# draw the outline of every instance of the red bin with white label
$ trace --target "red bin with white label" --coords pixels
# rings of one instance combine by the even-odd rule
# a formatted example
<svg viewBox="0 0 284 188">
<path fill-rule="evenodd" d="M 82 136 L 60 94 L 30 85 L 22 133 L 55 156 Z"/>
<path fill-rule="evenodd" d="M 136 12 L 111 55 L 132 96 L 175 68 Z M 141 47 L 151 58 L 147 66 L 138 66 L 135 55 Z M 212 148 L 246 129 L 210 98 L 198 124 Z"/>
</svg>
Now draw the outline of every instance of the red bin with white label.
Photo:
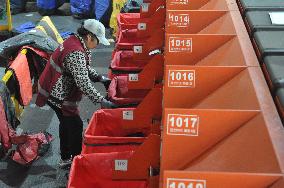
<svg viewBox="0 0 284 188">
<path fill-rule="evenodd" d="M 113 78 L 109 87 L 108 93 L 108 97 L 110 101 L 121 107 L 127 107 L 136 106 L 151 92 L 152 88 L 161 88 L 162 86 L 160 83 L 156 84 L 153 78 L 153 83 L 148 83 L 153 86 L 151 87 L 147 87 L 143 88 L 143 87 L 132 88 L 128 86 L 132 83 L 130 82 L 135 82 L 139 80 L 139 75 L 137 74 L 130 74 L 126 76 L 117 76 Z"/>
<path fill-rule="evenodd" d="M 129 158 L 133 155 L 133 151 L 126 152 L 120 152 L 93 154 L 83 154 L 79 155 L 74 158 L 70 172 L 68 184 L 68 188 L 115 188 L 147 188 L 149 183 L 145 180 L 121 180 L 117 181 L 112 178 L 113 173 L 113 169 L 117 168 L 122 170 L 126 168 L 124 162 L 125 160 Z M 115 164 L 115 160 L 117 161 Z"/>
<path fill-rule="evenodd" d="M 158 171 L 160 159 L 160 136 L 151 133 L 140 146 L 135 149 L 127 151 L 83 154 L 76 156 L 73 161 L 70 172 L 68 184 L 68 188 L 75 187 L 83 187 L 90 188 L 94 187 L 113 188 L 113 187 L 118 188 L 130 187 L 137 188 L 154 188 L 158 186 Z"/>
<path fill-rule="evenodd" d="M 134 30 L 130 30 L 126 31 L 121 35 L 119 37 L 116 44 L 115 49 L 118 50 L 135 50 L 135 46 L 143 46 L 148 47 L 144 49 L 153 49 L 153 48 L 158 46 L 160 49 L 164 44 L 164 40 L 165 36 L 164 32 L 165 32 L 163 28 L 160 28 L 152 32 L 150 36 L 142 37 L 138 37 L 138 33 Z M 136 52 L 138 53 L 142 53 L 142 51 L 140 52 Z"/>
<path fill-rule="evenodd" d="M 118 30 L 117 34 L 119 35 L 119 34 L 122 30 L 129 29 L 139 29 L 138 25 L 139 23 L 146 24 L 147 29 L 148 28 L 159 28 L 163 26 L 165 21 L 164 22 L 166 9 L 165 6 L 165 1 L 163 0 L 153 0 L 153 1 L 145 3 L 143 3 L 140 9 L 140 13 L 124 13 L 118 14 L 117 18 L 118 26 Z"/>
<path fill-rule="evenodd" d="M 133 150 L 139 146 L 145 141 L 145 137 L 148 136 L 151 131 L 151 128 L 135 128 L 135 127 L 127 129 L 123 128 L 123 124 L 126 120 L 130 121 L 133 120 L 133 112 L 136 108 L 121 108 L 117 109 L 102 109 L 95 112 L 84 134 L 83 144 L 82 149 L 82 154 L 95 153 L 102 153 L 115 152 L 128 151 Z"/>
<path fill-rule="evenodd" d="M 164 60 L 163 55 L 159 54 L 155 54 L 148 56 L 148 59 L 139 59 L 135 58 L 134 53 L 131 51 L 117 51 L 114 55 L 114 57 L 110 65 L 109 78 L 114 78 L 115 76 L 119 76 L 129 74 L 141 73 L 144 71 L 147 76 L 154 76 L 149 73 L 149 72 L 145 70 L 149 66 L 151 66 L 151 69 L 156 69 L 155 66 L 159 64 L 159 67 L 157 67 L 156 75 L 153 75 L 157 78 L 162 79 L 163 73 L 163 68 Z"/>
</svg>

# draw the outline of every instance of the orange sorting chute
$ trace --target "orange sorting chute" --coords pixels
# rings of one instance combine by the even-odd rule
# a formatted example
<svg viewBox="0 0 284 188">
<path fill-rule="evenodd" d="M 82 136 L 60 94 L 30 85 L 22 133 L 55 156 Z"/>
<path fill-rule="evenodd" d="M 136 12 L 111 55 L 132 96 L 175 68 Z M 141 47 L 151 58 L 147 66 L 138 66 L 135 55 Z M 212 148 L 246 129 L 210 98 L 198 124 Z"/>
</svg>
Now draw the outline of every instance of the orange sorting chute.
<svg viewBox="0 0 284 188">
<path fill-rule="evenodd" d="M 168 10 L 166 18 L 166 33 L 183 34 L 198 34 L 196 33 L 203 34 L 235 34 L 236 32 L 230 12 L 221 10 L 222 11 L 208 10 L 180 10 L 182 11 Z"/>
<path fill-rule="evenodd" d="M 234 0 L 221 0 L 223 1 L 217 0 L 168 0 L 166 5 L 168 10 L 238 10 L 238 6 L 236 4 Z"/>
<path fill-rule="evenodd" d="M 215 171 L 267 173 L 281 173 L 280 167 L 267 129 L 267 125 L 259 111 L 237 110 L 216 110 L 182 109 L 166 109 L 164 113 L 164 120 L 165 130 L 163 136 L 163 142 L 164 146 L 162 152 L 162 170 L 179 170 L 202 171 Z M 180 128 L 176 122 L 178 118 L 189 119 L 189 125 L 185 124 Z M 174 152 L 176 155 L 169 155 Z"/>
<path fill-rule="evenodd" d="M 183 185 L 188 186 L 195 185 L 195 187 L 206 188 L 204 187 L 217 188 L 265 188 L 269 187 L 274 188 L 280 188 L 284 185 L 283 182 L 283 174 L 277 174 L 255 173 L 240 173 L 218 172 L 211 172 L 203 171 L 205 172 L 190 171 L 192 172 L 186 171 L 165 171 L 165 177 L 163 182 L 164 186 L 162 187 L 169 187 L 173 186 L 178 187 L 178 186 L 182 187 Z"/>
<path fill-rule="evenodd" d="M 271 99 L 248 35 L 239 12 L 235 0 L 168 0 L 167 5 L 165 53 L 165 72 L 164 81 L 162 149 L 161 158 L 161 172 L 160 187 L 175 188 L 226 188 L 230 187 L 239 188 L 261 188 L 270 187 L 277 188 L 284 187 L 284 180 L 283 176 L 284 164 L 283 142 L 284 130 Z"/>
<path fill-rule="evenodd" d="M 32 98 L 32 83 L 30 75 L 30 71 L 26 55 L 26 49 L 22 50 L 11 64 L 9 68 L 13 70 L 15 74 L 19 84 L 20 94 L 20 101 L 21 105 L 25 106 L 28 105 Z"/>
<path fill-rule="evenodd" d="M 182 108 L 221 109 L 242 109 L 257 110 L 259 109 L 259 105 L 251 78 L 248 70 L 255 69 L 260 69 L 253 67 L 248 68 L 244 67 L 217 67 L 187 66 L 171 66 L 167 65 L 165 71 L 164 100 L 164 107 L 169 108 Z"/>
<path fill-rule="evenodd" d="M 245 48 L 243 44 L 242 46 L 237 36 L 233 34 L 171 34 L 167 34 L 166 37 L 165 56 L 166 54 L 165 63 L 167 65 L 194 65 L 217 66 L 258 66 L 257 60 L 254 56 L 248 57 L 252 54 L 246 54 L 249 48 L 249 53 L 251 53 L 252 47 L 250 46 Z"/>
</svg>

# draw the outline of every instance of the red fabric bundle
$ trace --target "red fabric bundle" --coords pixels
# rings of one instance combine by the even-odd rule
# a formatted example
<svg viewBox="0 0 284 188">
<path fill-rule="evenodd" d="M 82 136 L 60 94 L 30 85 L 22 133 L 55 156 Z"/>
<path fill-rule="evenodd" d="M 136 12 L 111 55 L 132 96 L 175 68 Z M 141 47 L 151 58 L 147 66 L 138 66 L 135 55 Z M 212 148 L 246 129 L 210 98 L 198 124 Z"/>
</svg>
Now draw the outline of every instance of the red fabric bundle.
<svg viewBox="0 0 284 188">
<path fill-rule="evenodd" d="M 15 134 L 14 130 L 10 128 L 6 118 L 6 113 L 5 115 L 4 106 L 1 97 L 0 98 L 0 141 L 2 145 L 3 146 L 5 151 L 9 150 L 10 149 L 12 145 L 11 142 L 10 137 Z"/>
<path fill-rule="evenodd" d="M 16 162 L 24 165 L 29 164 L 35 160 L 39 158 L 40 154 L 39 151 L 41 147 L 45 144 L 47 144 L 46 145 L 50 143 L 52 139 L 51 135 L 46 135 L 43 133 L 37 133 L 39 134 L 30 135 L 26 135 L 16 136 L 10 140 L 14 141 L 13 142 L 13 144 L 17 144 L 18 145 L 17 148 L 12 157 L 12 159 Z M 21 138 L 16 138 L 19 137 Z"/>
</svg>

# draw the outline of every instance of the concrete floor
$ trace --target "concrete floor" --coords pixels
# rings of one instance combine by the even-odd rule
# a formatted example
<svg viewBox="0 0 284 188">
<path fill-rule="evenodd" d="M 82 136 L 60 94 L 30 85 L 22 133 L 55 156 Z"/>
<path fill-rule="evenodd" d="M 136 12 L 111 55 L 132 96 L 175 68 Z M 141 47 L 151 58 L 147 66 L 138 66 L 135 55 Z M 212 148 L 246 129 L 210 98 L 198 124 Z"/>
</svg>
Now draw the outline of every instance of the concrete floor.
<svg viewBox="0 0 284 188">
<path fill-rule="evenodd" d="M 19 165 L 8 159 L 0 161 L 0 188 L 20 187 L 27 188 L 42 188 L 65 187 L 67 182 L 68 170 L 59 170 L 57 166 L 60 158 L 59 153 L 58 120 L 55 114 L 49 107 L 39 108 L 35 106 L 33 101 L 25 110 L 21 119 L 21 124 L 19 127 L 28 132 L 35 133 L 46 130 L 53 135 L 54 139 L 48 152 L 42 157 L 36 161 L 29 167 L 24 167 Z M 99 46 L 93 53 L 93 65 L 100 74 L 106 75 L 111 58 L 111 54 L 113 49 L 113 43 L 110 47 Z M 81 20 L 76 20 L 71 17 L 65 16 L 52 16 L 51 18 L 60 33 L 68 31 L 75 32 L 76 28 L 80 25 Z M 80 109 L 81 117 L 84 123 L 84 127 L 86 127 L 88 121 L 92 115 L 99 107 L 94 105 L 87 97 L 84 97 L 80 105 Z M 28 21 L 36 22 L 42 17 L 37 13 L 26 13 L 13 16 L 13 20 L 14 28 Z M 101 93 L 106 94 L 106 92 L 102 84 L 97 83 L 95 86 Z"/>
</svg>

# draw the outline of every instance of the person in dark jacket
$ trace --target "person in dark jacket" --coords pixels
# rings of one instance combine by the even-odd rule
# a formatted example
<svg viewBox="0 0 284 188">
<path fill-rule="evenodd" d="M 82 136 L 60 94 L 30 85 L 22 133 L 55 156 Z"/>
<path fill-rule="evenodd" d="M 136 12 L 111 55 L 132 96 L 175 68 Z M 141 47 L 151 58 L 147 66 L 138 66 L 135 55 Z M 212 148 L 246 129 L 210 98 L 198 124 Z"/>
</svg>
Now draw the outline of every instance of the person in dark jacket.
<svg viewBox="0 0 284 188">
<path fill-rule="evenodd" d="M 77 34 L 73 35 L 63 42 L 64 43 L 58 47 L 52 55 L 39 79 L 38 90 L 38 94 L 36 103 L 39 107 L 47 104 L 54 110 L 60 122 L 59 129 L 61 159 L 59 166 L 63 167 L 71 163 L 73 157 L 81 153 L 82 139 L 83 123 L 79 115 L 78 104 L 82 97 L 82 94 L 86 94 L 93 103 L 101 103 L 102 107 L 106 108 L 110 108 L 114 106 L 111 102 L 105 99 L 95 88 L 92 84 L 92 82 L 102 82 L 107 89 L 110 83 L 110 79 L 98 74 L 90 65 L 91 59 L 91 54 L 90 49 L 94 49 L 100 43 L 104 45 L 109 45 L 108 41 L 105 37 L 105 28 L 102 23 L 94 19 L 90 19 L 84 21 L 81 27 L 78 29 Z"/>
</svg>

